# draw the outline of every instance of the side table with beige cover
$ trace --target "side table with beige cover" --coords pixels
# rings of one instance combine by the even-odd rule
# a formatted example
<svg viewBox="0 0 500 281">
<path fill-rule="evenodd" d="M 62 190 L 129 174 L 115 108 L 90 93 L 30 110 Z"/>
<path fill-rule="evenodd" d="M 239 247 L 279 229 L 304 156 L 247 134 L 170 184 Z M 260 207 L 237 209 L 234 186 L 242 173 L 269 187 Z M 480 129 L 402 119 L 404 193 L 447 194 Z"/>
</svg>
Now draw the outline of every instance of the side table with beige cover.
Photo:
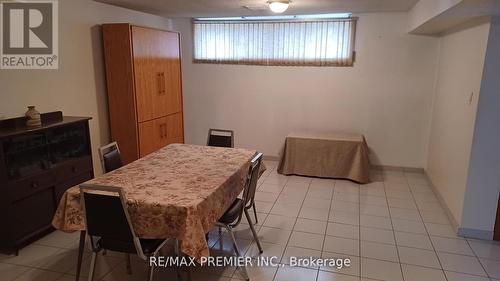
<svg viewBox="0 0 500 281">
<path fill-rule="evenodd" d="M 296 132 L 289 134 L 286 138 L 285 143 L 278 168 L 278 173 L 288 175 L 294 175 L 309 176 L 325 178 L 336 178 L 349 179 L 359 183 L 366 183 L 370 182 L 369 171 L 370 171 L 369 152 L 367 144 L 363 135 L 359 134 L 333 133 L 303 132 Z"/>
</svg>

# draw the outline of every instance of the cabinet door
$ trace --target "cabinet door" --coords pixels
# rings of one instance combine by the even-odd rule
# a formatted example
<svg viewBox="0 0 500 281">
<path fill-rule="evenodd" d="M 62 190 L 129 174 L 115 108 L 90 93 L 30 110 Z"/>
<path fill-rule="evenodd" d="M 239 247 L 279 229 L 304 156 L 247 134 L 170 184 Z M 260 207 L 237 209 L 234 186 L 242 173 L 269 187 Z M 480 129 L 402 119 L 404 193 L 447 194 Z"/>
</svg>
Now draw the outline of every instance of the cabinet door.
<svg viewBox="0 0 500 281">
<path fill-rule="evenodd" d="M 167 125 L 166 144 L 177 143 L 184 143 L 183 121 L 183 117 L 182 112 L 178 112 L 180 113 L 173 114 L 166 117 L 167 121 Z"/>
<path fill-rule="evenodd" d="M 139 136 L 140 156 L 142 157 L 155 151 L 164 146 L 165 144 L 167 132 L 167 124 L 166 118 L 160 118 L 153 120 L 144 122 L 139 124 Z"/>
<path fill-rule="evenodd" d="M 179 34 L 172 32 L 164 32 L 161 38 L 163 47 L 165 46 L 164 52 L 165 58 L 162 62 L 162 66 L 165 70 L 166 105 L 166 114 L 168 115 L 182 111 L 182 95 L 181 74 L 180 43 Z"/>
<path fill-rule="evenodd" d="M 161 62 L 165 60 L 167 52 L 163 49 L 165 48 L 162 37 L 163 31 L 133 26 L 132 29 L 133 55 L 135 80 L 136 98 L 138 122 L 142 122 L 165 116 L 166 112 L 167 97 L 166 90 L 166 72 Z"/>
</svg>

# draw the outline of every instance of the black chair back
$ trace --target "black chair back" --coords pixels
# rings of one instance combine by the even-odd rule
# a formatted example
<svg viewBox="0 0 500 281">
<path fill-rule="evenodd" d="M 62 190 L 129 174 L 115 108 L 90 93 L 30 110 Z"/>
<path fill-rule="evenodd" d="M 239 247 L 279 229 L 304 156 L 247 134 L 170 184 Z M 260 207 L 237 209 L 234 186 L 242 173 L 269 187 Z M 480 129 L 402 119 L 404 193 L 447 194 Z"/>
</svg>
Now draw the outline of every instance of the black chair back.
<svg viewBox="0 0 500 281">
<path fill-rule="evenodd" d="M 121 157 L 120 151 L 118 149 L 114 149 L 102 155 L 104 164 L 105 173 L 107 173 L 117 169 L 123 166 L 123 163 Z"/>
<path fill-rule="evenodd" d="M 85 191 L 84 196 L 88 234 L 92 236 L 103 237 L 115 240 L 133 242 L 133 236 L 131 232 L 119 197 L 115 196 L 89 193 Z"/>
<path fill-rule="evenodd" d="M 234 147 L 234 132 L 231 130 L 213 129 L 209 129 L 207 144 L 209 146 L 221 147 L 232 148 Z"/>
<path fill-rule="evenodd" d="M 263 154 L 258 152 L 252 160 L 249 172 L 247 179 L 247 185 L 243 197 L 245 205 L 246 206 L 254 200 L 257 184 L 259 177 L 259 173 Z"/>
<path fill-rule="evenodd" d="M 99 238 L 107 244 L 120 245 L 124 245 L 125 251 L 138 253 L 137 244 L 138 239 L 133 231 L 126 206 L 124 195 L 120 188 L 112 187 L 105 187 L 89 185 L 80 185 L 80 192 L 85 218 L 87 232 L 90 238 L 93 249 L 96 249 L 100 246 L 95 244 L 94 238 Z"/>
</svg>

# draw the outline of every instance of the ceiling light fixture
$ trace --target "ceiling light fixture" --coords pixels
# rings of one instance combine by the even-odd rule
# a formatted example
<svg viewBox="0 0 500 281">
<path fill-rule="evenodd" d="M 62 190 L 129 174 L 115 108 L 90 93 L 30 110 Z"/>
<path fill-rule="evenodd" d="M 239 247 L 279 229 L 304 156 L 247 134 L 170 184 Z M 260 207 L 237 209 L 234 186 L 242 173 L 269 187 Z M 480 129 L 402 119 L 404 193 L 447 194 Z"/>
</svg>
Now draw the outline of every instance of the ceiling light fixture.
<svg viewBox="0 0 500 281">
<path fill-rule="evenodd" d="M 268 3 L 270 10 L 274 13 L 281 13 L 285 12 L 288 8 L 290 4 L 290 1 L 284 0 L 280 0 L 274 1 L 276 0 L 269 0 Z"/>
</svg>

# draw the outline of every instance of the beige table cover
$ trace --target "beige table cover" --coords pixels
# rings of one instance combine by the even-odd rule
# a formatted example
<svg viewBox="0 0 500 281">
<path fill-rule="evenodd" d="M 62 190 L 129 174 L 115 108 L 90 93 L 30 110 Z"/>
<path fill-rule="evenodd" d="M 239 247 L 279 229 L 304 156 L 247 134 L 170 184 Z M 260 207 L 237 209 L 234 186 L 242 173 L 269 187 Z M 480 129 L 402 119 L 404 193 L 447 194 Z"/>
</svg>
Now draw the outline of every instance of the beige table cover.
<svg viewBox="0 0 500 281">
<path fill-rule="evenodd" d="M 369 176 L 369 168 L 368 147 L 363 135 L 355 134 L 332 133 L 302 132 L 290 133 L 286 138 L 284 149 L 282 153 L 278 169 L 278 173 L 289 175 L 294 174 L 298 175 L 328 178 L 343 178 L 352 180 L 361 183 L 367 183 L 370 181 Z"/>
<path fill-rule="evenodd" d="M 96 178 L 86 183 L 92 184 L 113 186 L 123 188 L 128 202 L 128 210 L 130 214 L 134 230 L 139 237 L 153 239 L 176 238 L 182 241 L 181 250 L 186 254 L 199 260 L 202 256 L 209 257 L 209 250 L 205 238 L 205 234 L 223 214 L 243 189 L 251 159 L 257 151 L 179 144 L 172 144 L 162 149 L 112 172 Z M 60 202 L 52 223 L 55 228 L 68 232 L 84 230 L 85 228 L 80 201 L 79 187 L 73 187 L 66 191 Z"/>
</svg>

